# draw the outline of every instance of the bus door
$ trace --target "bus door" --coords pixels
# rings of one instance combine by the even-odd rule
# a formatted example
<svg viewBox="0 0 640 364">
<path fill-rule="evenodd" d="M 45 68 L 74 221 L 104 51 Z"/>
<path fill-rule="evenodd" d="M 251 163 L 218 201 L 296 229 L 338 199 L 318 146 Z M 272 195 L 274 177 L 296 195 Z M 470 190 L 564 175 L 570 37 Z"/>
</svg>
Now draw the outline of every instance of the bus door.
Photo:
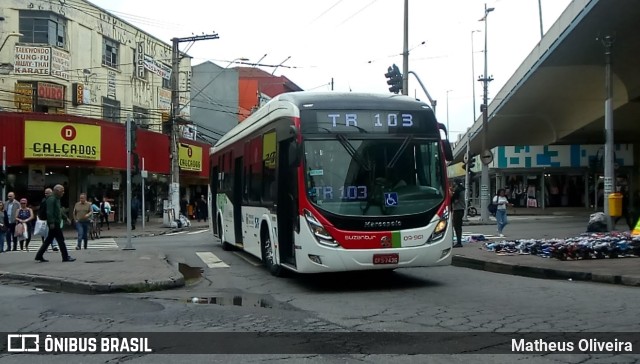
<svg viewBox="0 0 640 364">
<path fill-rule="evenodd" d="M 280 250 L 280 257 L 282 262 L 287 263 L 295 267 L 296 265 L 295 257 L 294 234 L 294 227 L 298 223 L 297 214 L 298 209 L 297 196 L 297 166 L 290 160 L 292 157 L 289 152 L 289 148 L 296 144 L 293 138 L 279 142 L 278 165 L 278 193 L 277 202 L 278 239 Z"/>
<path fill-rule="evenodd" d="M 239 157 L 235 159 L 234 171 L 233 186 L 233 210 L 234 214 L 233 218 L 234 228 L 235 243 L 240 245 L 243 241 L 242 230 L 242 189 L 243 183 L 242 178 L 244 177 L 243 172 L 243 157 Z"/>
</svg>

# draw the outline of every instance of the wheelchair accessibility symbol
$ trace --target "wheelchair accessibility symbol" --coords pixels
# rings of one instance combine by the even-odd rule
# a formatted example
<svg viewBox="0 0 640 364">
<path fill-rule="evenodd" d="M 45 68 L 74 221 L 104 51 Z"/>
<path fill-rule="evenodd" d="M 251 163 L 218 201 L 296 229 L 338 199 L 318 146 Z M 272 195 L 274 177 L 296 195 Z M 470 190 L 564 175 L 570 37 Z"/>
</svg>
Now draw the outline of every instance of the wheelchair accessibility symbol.
<svg viewBox="0 0 640 364">
<path fill-rule="evenodd" d="M 385 206 L 388 207 L 394 207 L 398 205 L 398 196 L 397 192 L 385 192 L 384 195 Z"/>
</svg>

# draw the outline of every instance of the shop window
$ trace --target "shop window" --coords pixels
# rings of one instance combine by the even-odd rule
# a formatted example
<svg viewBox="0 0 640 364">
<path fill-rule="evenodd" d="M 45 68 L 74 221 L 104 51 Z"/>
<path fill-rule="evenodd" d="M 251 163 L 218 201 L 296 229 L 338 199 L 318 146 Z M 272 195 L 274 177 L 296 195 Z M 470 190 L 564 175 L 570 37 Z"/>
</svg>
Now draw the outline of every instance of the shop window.
<svg viewBox="0 0 640 364">
<path fill-rule="evenodd" d="M 19 32 L 24 35 L 20 37 L 20 42 L 25 43 L 46 44 L 62 48 L 66 47 L 66 19 L 52 12 L 46 11 L 36 11 L 20 10 L 19 15 Z"/>
<path fill-rule="evenodd" d="M 102 100 L 102 119 L 116 122 L 120 122 L 120 103 L 119 101 L 103 97 Z"/>
<path fill-rule="evenodd" d="M 118 63 L 119 43 L 111 39 L 105 37 L 103 40 L 103 60 L 102 64 L 109 67 L 114 68 L 118 68 Z"/>
</svg>

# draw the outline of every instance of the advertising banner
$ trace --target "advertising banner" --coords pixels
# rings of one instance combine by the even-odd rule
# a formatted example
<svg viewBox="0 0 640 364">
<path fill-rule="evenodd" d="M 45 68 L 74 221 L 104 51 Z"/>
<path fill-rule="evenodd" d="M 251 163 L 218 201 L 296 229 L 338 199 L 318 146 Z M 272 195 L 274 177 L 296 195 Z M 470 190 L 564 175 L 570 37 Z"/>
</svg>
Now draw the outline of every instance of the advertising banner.
<svg viewBox="0 0 640 364">
<path fill-rule="evenodd" d="M 202 171 L 202 147 L 181 143 L 179 145 L 178 155 L 179 165 L 180 169 L 188 171 L 194 171 L 198 172 Z"/>
<path fill-rule="evenodd" d="M 77 124 L 61 122 L 52 122 L 25 120 L 24 135 L 25 140 L 24 151 L 24 158 L 49 159 L 63 159 L 97 161 L 101 160 L 101 127 L 95 125 Z"/>
</svg>

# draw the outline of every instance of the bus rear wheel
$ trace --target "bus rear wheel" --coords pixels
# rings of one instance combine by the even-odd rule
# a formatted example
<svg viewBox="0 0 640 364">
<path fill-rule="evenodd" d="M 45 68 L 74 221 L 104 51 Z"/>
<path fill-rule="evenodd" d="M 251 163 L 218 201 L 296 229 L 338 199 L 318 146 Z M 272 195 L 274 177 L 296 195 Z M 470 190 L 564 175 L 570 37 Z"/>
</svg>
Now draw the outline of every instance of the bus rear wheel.
<svg viewBox="0 0 640 364">
<path fill-rule="evenodd" d="M 273 245 L 269 237 L 262 238 L 262 260 L 265 267 L 273 275 L 279 277 L 283 275 L 283 270 L 281 266 L 275 263 L 274 256 L 274 252 Z"/>
</svg>

